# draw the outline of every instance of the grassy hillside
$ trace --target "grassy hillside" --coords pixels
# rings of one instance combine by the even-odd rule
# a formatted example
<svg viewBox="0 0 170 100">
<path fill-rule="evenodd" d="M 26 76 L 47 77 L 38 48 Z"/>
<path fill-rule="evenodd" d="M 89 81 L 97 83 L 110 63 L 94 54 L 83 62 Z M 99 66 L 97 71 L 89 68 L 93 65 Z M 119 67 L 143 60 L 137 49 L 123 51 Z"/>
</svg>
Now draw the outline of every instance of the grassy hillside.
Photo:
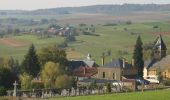
<svg viewBox="0 0 170 100">
<path fill-rule="evenodd" d="M 51 100 L 169 100 L 170 97 L 169 92 L 170 94 L 170 90 L 159 90 L 161 91 L 156 91 L 142 92 L 126 93 L 111 94 L 103 95 L 87 96 L 71 97 L 62 98 L 50 99 Z"/>
<path fill-rule="evenodd" d="M 106 51 L 111 50 L 111 56 L 106 57 L 106 62 L 110 61 L 111 57 L 115 59 L 120 57 L 124 57 L 128 59 L 130 61 L 132 56 L 134 45 L 136 41 L 137 35 L 141 35 L 143 43 L 145 44 L 146 43 L 153 42 L 159 34 L 161 28 L 162 35 L 164 40 L 167 45 L 167 49 L 168 48 L 170 47 L 170 23 L 168 22 L 150 22 L 148 23 L 132 23 L 131 25 L 123 24 L 119 24 L 115 26 L 104 26 L 100 24 L 96 25 L 95 24 L 96 30 L 95 34 L 97 34 L 100 36 L 83 35 L 77 36 L 76 39 L 77 41 L 68 44 L 68 52 L 69 58 L 83 58 L 89 53 L 91 53 L 93 58 L 100 64 L 101 64 L 101 54 L 104 52 L 108 52 Z M 61 37 L 56 37 L 45 39 L 39 39 L 38 37 L 31 35 L 22 35 L 24 36 L 20 36 L 10 37 L 13 39 L 17 40 L 18 42 L 22 42 L 26 44 L 26 45 L 19 47 L 15 47 L 2 43 L 0 43 L 0 56 L 12 56 L 16 59 L 22 60 L 29 46 L 29 44 L 34 43 L 37 49 L 41 48 L 41 47 L 50 45 L 54 44 L 58 44 L 65 40 Z M 126 54 L 120 55 L 119 55 L 118 51 L 126 52 Z M 158 28 L 153 28 L 154 25 L 158 26 Z M 73 50 L 75 51 L 70 51 L 70 47 Z"/>
</svg>

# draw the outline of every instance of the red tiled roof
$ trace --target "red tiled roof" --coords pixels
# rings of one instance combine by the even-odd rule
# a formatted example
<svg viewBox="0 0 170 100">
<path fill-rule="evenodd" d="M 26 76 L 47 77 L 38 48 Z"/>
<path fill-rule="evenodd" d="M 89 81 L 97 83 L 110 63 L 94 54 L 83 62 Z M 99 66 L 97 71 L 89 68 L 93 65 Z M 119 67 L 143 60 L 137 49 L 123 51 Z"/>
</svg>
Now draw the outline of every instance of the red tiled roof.
<svg viewBox="0 0 170 100">
<path fill-rule="evenodd" d="M 80 67 L 79 68 L 74 70 L 73 73 L 74 76 L 83 77 L 90 77 L 94 75 L 98 72 L 97 67 L 82 67 L 84 66 Z"/>
</svg>

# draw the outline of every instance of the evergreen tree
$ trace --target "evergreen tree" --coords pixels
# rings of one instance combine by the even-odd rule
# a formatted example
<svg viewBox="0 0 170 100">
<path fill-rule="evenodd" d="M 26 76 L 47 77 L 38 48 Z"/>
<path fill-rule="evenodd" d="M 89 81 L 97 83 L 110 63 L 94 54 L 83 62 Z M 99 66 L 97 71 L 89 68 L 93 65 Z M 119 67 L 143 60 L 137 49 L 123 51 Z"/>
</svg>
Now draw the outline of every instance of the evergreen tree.
<svg viewBox="0 0 170 100">
<path fill-rule="evenodd" d="M 36 55 L 36 51 L 34 45 L 32 44 L 29 49 L 27 54 L 26 54 L 21 66 L 21 69 L 22 73 L 25 72 L 33 76 L 34 78 L 40 71 L 40 66 L 37 54 Z"/>
<path fill-rule="evenodd" d="M 133 58 L 134 60 L 134 65 L 137 69 L 138 73 L 137 72 L 138 77 L 141 77 L 142 79 L 143 75 L 144 64 L 143 57 L 143 51 L 142 44 L 143 44 L 140 36 L 138 36 L 134 50 Z"/>
</svg>

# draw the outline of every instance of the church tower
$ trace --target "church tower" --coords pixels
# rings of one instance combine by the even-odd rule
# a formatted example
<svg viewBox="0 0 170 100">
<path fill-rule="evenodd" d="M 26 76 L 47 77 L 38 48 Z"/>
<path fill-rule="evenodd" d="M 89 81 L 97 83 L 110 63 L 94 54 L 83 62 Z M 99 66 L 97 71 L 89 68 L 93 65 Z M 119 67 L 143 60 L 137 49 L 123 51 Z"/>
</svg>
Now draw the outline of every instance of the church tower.
<svg viewBox="0 0 170 100">
<path fill-rule="evenodd" d="M 163 40 L 161 35 L 159 35 L 155 41 L 154 43 L 153 50 L 153 58 L 156 60 L 160 60 L 164 57 L 166 56 L 166 51 L 167 49 L 165 44 Z"/>
</svg>

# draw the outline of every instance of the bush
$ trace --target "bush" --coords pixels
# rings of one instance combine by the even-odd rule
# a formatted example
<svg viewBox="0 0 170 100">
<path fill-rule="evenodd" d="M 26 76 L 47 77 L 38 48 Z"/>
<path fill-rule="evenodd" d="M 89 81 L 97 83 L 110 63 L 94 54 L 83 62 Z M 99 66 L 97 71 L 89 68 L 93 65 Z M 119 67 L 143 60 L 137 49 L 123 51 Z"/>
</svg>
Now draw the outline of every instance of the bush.
<svg viewBox="0 0 170 100">
<path fill-rule="evenodd" d="M 32 81 L 31 85 L 32 89 L 40 89 L 44 88 L 44 84 L 42 83 L 34 83 L 36 82 L 33 83 Z"/>
<path fill-rule="evenodd" d="M 166 86 L 170 86 L 170 80 L 167 80 L 163 81 L 163 84 Z"/>
<path fill-rule="evenodd" d="M 118 24 L 114 23 L 106 23 L 106 24 L 102 26 L 116 26 Z"/>
<path fill-rule="evenodd" d="M 0 86 L 0 96 L 2 96 L 6 95 L 6 89 L 2 86 Z"/>
<path fill-rule="evenodd" d="M 158 28 L 160 27 L 156 25 L 154 26 L 152 27 L 154 28 Z"/>
<path fill-rule="evenodd" d="M 111 84 L 109 83 L 107 83 L 106 89 L 107 93 L 110 93 L 111 91 Z"/>
<path fill-rule="evenodd" d="M 133 23 L 131 21 L 127 21 L 126 24 L 129 25 Z"/>
</svg>

